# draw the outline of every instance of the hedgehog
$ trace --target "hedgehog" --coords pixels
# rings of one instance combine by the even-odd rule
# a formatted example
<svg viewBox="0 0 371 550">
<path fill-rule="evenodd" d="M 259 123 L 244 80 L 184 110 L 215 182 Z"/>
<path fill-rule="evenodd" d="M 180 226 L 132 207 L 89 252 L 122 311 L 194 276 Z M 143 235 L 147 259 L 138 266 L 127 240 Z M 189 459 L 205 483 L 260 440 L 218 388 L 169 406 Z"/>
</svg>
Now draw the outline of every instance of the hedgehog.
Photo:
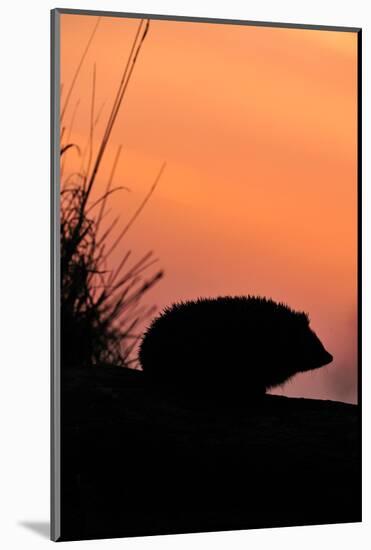
<svg viewBox="0 0 371 550">
<path fill-rule="evenodd" d="M 142 337 L 139 349 L 139 361 L 147 379 L 192 393 L 222 391 L 232 396 L 240 392 L 252 396 L 264 395 L 267 390 L 283 384 L 297 373 L 320 368 L 330 363 L 333 358 L 310 327 L 309 314 L 291 309 L 288 305 L 263 297 L 249 296 L 223 296 L 215 298 L 200 298 L 196 300 L 175 303 L 165 308 L 163 312 L 154 319 Z"/>
</svg>

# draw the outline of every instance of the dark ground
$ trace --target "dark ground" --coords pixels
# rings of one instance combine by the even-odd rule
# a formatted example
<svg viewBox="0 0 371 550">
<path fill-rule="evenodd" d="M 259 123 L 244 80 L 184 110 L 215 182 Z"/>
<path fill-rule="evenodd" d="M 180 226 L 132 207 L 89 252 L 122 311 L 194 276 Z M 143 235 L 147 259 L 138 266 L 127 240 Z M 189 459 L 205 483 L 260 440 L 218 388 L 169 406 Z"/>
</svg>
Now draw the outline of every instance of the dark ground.
<svg viewBox="0 0 371 550">
<path fill-rule="evenodd" d="M 64 369 L 62 373 L 62 493 L 61 540 L 132 536 L 348 522 L 361 521 L 360 415 L 358 406 L 335 402 L 268 396 L 249 406 L 239 401 L 236 405 L 200 401 L 192 405 L 188 400 L 146 384 L 143 373 L 121 368 L 100 367 L 82 370 Z"/>
</svg>

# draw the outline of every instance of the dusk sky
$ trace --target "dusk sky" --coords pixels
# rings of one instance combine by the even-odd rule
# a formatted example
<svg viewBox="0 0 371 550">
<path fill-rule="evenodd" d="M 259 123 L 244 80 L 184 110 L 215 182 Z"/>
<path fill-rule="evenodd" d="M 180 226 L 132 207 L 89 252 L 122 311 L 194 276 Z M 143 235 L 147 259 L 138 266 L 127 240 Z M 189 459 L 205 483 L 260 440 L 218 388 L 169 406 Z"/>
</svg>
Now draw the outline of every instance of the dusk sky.
<svg viewBox="0 0 371 550">
<path fill-rule="evenodd" d="M 149 190 L 164 160 L 167 164 L 157 189 L 112 260 L 114 266 L 129 247 L 137 258 L 153 249 L 166 275 L 145 299 L 160 309 L 171 302 L 203 296 L 262 294 L 309 313 L 311 325 L 335 360 L 326 368 L 300 375 L 273 393 L 356 402 L 357 396 L 357 33 L 152 20 L 98 176 L 98 193 L 104 189 L 118 145 L 124 147 L 114 182 L 132 189 L 111 196 L 112 217 L 120 213 L 123 226 Z M 96 63 L 96 114 L 101 110 L 94 137 L 95 152 L 101 138 L 139 21 L 132 19 L 103 17 L 77 80 L 66 115 L 67 134 L 77 104 L 70 140 L 84 149 L 89 133 L 93 67 Z M 61 62 L 62 102 L 97 18 L 93 16 L 61 15 Z M 64 169 L 64 177 L 81 168 L 77 149 L 70 149 Z"/>
</svg>

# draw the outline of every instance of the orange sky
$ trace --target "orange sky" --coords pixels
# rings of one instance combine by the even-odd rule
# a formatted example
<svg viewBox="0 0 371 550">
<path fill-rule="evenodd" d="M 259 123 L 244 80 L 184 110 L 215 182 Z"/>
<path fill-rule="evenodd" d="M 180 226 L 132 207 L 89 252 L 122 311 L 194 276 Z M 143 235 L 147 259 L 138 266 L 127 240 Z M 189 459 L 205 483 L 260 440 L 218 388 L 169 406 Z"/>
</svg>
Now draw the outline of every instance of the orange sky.
<svg viewBox="0 0 371 550">
<path fill-rule="evenodd" d="M 123 144 L 123 153 L 114 183 L 130 187 L 133 191 L 112 196 L 113 214 L 121 213 L 124 224 L 149 189 L 163 161 L 168 163 L 155 193 L 125 242 L 139 257 L 153 248 L 166 275 L 146 299 L 160 307 L 179 299 L 226 294 L 263 294 L 309 312 L 312 326 L 335 359 L 332 365 L 322 370 L 297 376 L 282 388 L 283 394 L 333 399 L 356 402 L 357 236 L 357 33 L 226 25 L 154 20 L 151 24 L 109 144 L 105 161 L 98 178 L 98 192 L 105 184 L 117 146 Z M 84 146 L 89 130 L 91 86 L 94 61 L 97 73 L 96 106 L 104 105 L 96 131 L 95 146 L 101 137 L 139 20 L 103 17 L 76 84 L 66 116 L 68 126 L 76 102 L 80 100 L 70 140 Z M 61 81 L 67 89 L 97 18 L 91 16 L 61 15 Z M 65 168 L 65 176 L 81 165 L 76 153 L 71 150 Z M 124 250 L 118 250 L 114 261 L 118 261 Z"/>
</svg>

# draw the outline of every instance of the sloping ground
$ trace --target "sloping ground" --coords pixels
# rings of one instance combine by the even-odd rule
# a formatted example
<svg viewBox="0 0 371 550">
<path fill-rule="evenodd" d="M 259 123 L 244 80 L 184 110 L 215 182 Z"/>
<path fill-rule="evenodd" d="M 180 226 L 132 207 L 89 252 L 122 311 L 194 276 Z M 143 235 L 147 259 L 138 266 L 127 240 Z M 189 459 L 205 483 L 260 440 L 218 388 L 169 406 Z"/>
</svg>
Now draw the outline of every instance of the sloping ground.
<svg viewBox="0 0 371 550">
<path fill-rule="evenodd" d="M 200 401 L 191 404 L 186 398 L 146 384 L 143 373 L 126 369 L 101 367 L 88 370 L 65 369 L 62 375 L 62 540 L 88 538 L 128 536 L 361 521 L 360 419 L 358 406 L 334 402 L 269 396 L 249 405 L 240 400 L 236 404 Z"/>
</svg>

